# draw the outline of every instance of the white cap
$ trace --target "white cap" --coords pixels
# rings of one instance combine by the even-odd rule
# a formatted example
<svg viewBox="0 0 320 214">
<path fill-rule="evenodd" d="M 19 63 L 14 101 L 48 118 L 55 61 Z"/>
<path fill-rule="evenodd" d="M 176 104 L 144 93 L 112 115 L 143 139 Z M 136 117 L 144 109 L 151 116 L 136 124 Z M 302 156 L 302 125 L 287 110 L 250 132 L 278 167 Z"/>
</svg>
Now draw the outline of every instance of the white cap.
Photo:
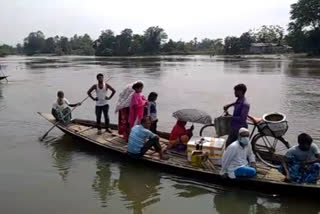
<svg viewBox="0 0 320 214">
<path fill-rule="evenodd" d="M 240 134 L 245 133 L 249 133 L 249 130 L 246 128 L 240 128 L 239 133 Z"/>
</svg>

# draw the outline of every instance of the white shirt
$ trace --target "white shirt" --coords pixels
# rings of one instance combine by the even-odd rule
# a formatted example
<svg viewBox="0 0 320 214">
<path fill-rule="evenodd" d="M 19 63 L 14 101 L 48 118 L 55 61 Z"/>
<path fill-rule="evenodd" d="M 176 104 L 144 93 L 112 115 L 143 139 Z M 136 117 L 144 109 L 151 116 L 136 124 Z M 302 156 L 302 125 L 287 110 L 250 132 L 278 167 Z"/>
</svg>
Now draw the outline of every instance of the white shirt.
<svg viewBox="0 0 320 214">
<path fill-rule="evenodd" d="M 234 179 L 235 177 L 234 171 L 239 168 L 248 165 L 248 159 L 250 163 L 255 162 L 255 156 L 252 151 L 251 145 L 245 146 L 247 147 L 242 147 L 238 141 L 236 141 L 227 147 L 227 148 L 222 158 L 222 168 L 220 174 L 222 175 L 226 173 L 227 173 L 230 178 Z"/>
<path fill-rule="evenodd" d="M 65 98 L 64 97 L 62 101 L 63 101 L 61 105 L 58 103 L 58 98 L 55 103 L 54 103 L 52 108 L 57 109 L 62 111 L 64 109 L 69 106 L 70 102 Z"/>
<path fill-rule="evenodd" d="M 103 83 L 103 88 L 101 89 L 99 88 L 99 84 L 96 85 L 96 93 L 98 101 L 97 99 L 96 103 L 96 106 L 103 106 L 107 104 L 108 103 L 106 99 L 107 93 L 107 88 L 105 83 Z"/>
</svg>

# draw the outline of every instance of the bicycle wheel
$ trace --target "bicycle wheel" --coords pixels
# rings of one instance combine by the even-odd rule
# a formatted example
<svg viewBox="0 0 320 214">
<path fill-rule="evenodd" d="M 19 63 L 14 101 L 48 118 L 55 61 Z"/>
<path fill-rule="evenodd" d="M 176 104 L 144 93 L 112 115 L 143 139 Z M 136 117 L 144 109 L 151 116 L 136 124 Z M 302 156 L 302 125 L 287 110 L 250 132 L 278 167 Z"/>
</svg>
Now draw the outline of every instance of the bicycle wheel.
<svg viewBox="0 0 320 214">
<path fill-rule="evenodd" d="M 216 136 L 216 132 L 215 129 L 214 124 L 207 124 L 209 125 L 204 125 L 200 130 L 200 131 L 199 135 L 201 136 L 208 137 L 214 137 Z"/>
<path fill-rule="evenodd" d="M 257 133 L 253 138 L 251 143 L 253 152 L 258 158 L 260 160 L 267 165 L 271 167 L 276 168 L 280 166 L 281 164 L 280 158 L 284 156 L 285 152 L 290 148 L 289 144 L 283 137 L 277 138 L 271 136 L 267 136 L 260 133 Z"/>
</svg>

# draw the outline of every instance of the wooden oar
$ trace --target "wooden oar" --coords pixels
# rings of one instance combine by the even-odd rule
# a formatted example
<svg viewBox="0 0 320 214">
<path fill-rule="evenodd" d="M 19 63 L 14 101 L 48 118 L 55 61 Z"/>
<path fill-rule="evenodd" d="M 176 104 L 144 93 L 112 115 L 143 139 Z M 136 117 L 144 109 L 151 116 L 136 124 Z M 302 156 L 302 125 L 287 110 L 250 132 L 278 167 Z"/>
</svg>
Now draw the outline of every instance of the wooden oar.
<svg viewBox="0 0 320 214">
<path fill-rule="evenodd" d="M 62 122 L 60 121 L 56 122 L 41 138 L 40 137 L 40 141 L 43 141 L 45 137 L 49 134 L 49 132 L 53 129 Z M 67 114 L 62 118 L 62 121 L 74 111 L 79 105 L 76 106 Z M 89 98 L 89 96 L 88 96 L 79 103 L 81 104 Z"/>
<path fill-rule="evenodd" d="M 60 121 L 56 122 L 41 138 L 40 137 L 40 141 L 43 141 L 44 139 L 52 129 L 53 129 L 62 121 Z M 73 110 L 74 110 L 79 106 L 75 106 L 71 111 L 62 118 L 62 120 L 64 119 L 71 114 Z M 82 100 L 80 104 L 81 104 L 89 98 L 89 96 L 88 96 L 83 100 Z M 104 82 L 107 82 L 113 77 L 111 77 Z"/>
</svg>

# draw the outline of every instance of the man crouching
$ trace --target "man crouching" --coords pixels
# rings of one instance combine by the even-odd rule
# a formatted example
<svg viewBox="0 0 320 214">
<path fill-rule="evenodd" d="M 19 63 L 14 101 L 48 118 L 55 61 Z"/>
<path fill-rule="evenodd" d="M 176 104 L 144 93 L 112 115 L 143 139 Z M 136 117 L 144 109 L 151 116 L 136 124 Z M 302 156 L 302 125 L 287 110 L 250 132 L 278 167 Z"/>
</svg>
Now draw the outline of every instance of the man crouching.
<svg viewBox="0 0 320 214">
<path fill-rule="evenodd" d="M 222 168 L 220 174 L 222 175 L 226 175 L 230 178 L 234 179 L 240 177 L 254 177 L 256 174 L 256 164 L 255 157 L 252 151 L 251 145 L 249 145 L 249 131 L 245 128 L 240 128 L 239 133 L 238 140 L 234 142 L 229 146 L 227 148 L 222 158 Z"/>
<path fill-rule="evenodd" d="M 128 149 L 128 155 L 131 157 L 136 158 L 140 158 L 152 147 L 153 147 L 155 151 L 159 153 L 160 159 L 166 160 L 169 158 L 163 154 L 161 146 L 159 142 L 159 137 L 150 131 L 151 122 L 150 117 L 144 117 L 141 121 L 141 125 L 135 125 L 131 130 L 129 138 Z"/>
</svg>

